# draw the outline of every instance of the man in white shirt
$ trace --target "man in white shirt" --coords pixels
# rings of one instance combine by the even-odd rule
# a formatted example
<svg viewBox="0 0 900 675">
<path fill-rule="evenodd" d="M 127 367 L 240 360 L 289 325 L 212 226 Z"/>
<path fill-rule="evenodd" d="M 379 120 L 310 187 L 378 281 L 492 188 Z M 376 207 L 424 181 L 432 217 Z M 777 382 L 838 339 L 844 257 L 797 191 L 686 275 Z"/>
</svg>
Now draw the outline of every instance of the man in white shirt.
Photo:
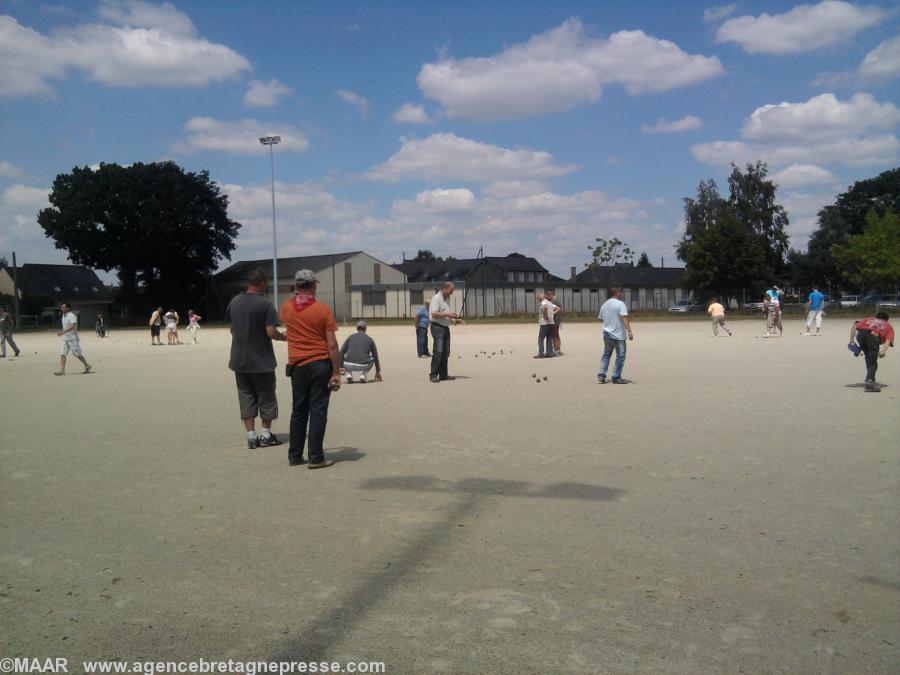
<svg viewBox="0 0 900 675">
<path fill-rule="evenodd" d="M 597 377 L 599 384 L 605 384 L 612 351 L 616 351 L 616 359 L 612 379 L 612 384 L 627 384 L 627 380 L 621 377 L 626 355 L 626 336 L 629 341 L 634 340 L 627 307 L 621 299 L 622 289 L 614 286 L 610 292 L 610 297 L 601 307 L 599 317 L 603 323 L 603 329 L 604 351 Z"/>
<path fill-rule="evenodd" d="M 62 303 L 60 307 L 62 316 L 61 319 L 61 326 L 62 330 L 58 332 L 58 336 L 62 337 L 60 353 L 60 369 L 53 374 L 59 376 L 65 375 L 66 360 L 67 354 L 71 351 L 74 356 L 85 366 L 84 373 L 87 374 L 91 372 L 92 368 L 83 357 L 77 328 L 77 317 L 71 310 L 67 303 Z"/>
<path fill-rule="evenodd" d="M 547 298 L 546 293 L 540 293 L 537 297 L 539 303 L 538 308 L 539 330 L 538 342 L 539 352 L 534 358 L 548 358 L 555 356 L 552 344 L 552 334 L 554 315 L 554 306 Z"/>
<path fill-rule="evenodd" d="M 450 349 L 450 325 L 459 318 L 457 313 L 452 312 L 449 300 L 454 290 L 454 285 L 449 281 L 444 283 L 441 291 L 435 294 L 431 300 L 429 307 L 430 328 L 433 340 L 431 367 L 429 380 L 433 383 L 455 379 L 448 375 L 448 364 Z"/>
</svg>

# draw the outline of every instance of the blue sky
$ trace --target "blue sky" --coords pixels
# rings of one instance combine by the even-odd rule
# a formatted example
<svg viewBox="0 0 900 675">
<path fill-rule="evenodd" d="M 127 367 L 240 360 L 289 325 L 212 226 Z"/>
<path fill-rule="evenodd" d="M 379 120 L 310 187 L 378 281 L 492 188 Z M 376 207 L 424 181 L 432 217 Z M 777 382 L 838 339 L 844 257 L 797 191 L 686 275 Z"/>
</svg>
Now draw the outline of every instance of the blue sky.
<svg viewBox="0 0 900 675">
<path fill-rule="evenodd" d="M 272 251 L 269 156 L 256 139 L 271 132 L 285 139 L 275 149 L 276 201 L 281 256 L 363 249 L 391 263 L 426 247 L 439 254 L 471 258 L 482 244 L 489 256 L 518 251 L 536 257 L 558 275 L 583 266 L 594 237 L 619 237 L 657 264 L 677 265 L 673 250 L 682 230 L 682 198 L 693 195 L 700 180 L 715 178 L 725 193 L 730 162 L 767 161 L 790 217 L 793 246 L 804 248 L 818 211 L 852 183 L 899 165 L 900 24 L 894 3 L 678 2 L 207 2 L 154 3 L 125 0 L 68 3 L 0 0 L 0 254 L 15 250 L 22 262 L 64 262 L 66 253 L 55 250 L 34 221 L 55 176 L 76 166 L 172 159 L 191 171 L 206 170 L 231 198 L 230 216 L 243 224 L 232 260 L 265 257 Z"/>
</svg>

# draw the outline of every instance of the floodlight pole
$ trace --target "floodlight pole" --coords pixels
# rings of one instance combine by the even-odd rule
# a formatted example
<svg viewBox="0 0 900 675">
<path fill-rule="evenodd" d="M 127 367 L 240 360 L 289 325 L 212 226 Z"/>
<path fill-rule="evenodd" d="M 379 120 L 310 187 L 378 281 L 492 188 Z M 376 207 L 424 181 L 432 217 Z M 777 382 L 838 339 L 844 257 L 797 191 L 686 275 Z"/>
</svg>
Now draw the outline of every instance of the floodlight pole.
<svg viewBox="0 0 900 675">
<path fill-rule="evenodd" d="M 281 141 L 281 136 L 266 136 L 259 138 L 260 143 L 269 147 L 270 151 L 271 183 L 272 215 L 273 237 L 273 301 L 277 310 L 278 307 L 278 282 L 277 259 L 277 233 L 275 203 L 274 161 L 273 146 Z"/>
</svg>

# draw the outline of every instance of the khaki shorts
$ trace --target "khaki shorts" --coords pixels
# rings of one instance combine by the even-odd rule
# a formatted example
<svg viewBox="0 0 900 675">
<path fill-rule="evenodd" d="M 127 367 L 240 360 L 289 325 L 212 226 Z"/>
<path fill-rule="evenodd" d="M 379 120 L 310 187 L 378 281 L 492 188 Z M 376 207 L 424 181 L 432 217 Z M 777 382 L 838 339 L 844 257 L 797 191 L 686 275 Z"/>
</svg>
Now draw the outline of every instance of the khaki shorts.
<svg viewBox="0 0 900 675">
<path fill-rule="evenodd" d="M 71 352 L 74 356 L 78 357 L 82 356 L 82 351 L 80 345 L 80 340 L 76 339 L 74 340 L 64 339 L 61 344 L 60 351 L 60 356 L 66 356 Z"/>
<path fill-rule="evenodd" d="M 276 394 L 276 379 L 274 371 L 265 373 L 235 373 L 241 418 L 245 419 L 259 417 L 264 420 L 273 420 L 278 418 L 278 408 Z"/>
</svg>

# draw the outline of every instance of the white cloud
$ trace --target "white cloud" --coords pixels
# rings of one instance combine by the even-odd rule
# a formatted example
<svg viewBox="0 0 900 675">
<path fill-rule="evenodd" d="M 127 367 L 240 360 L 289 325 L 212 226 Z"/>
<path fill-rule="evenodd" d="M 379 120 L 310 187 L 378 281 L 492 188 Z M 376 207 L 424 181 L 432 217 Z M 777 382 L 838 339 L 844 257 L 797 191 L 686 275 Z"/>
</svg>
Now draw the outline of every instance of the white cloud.
<svg viewBox="0 0 900 675">
<path fill-rule="evenodd" d="M 703 15 L 703 22 L 707 24 L 717 23 L 722 20 L 732 15 L 736 10 L 736 4 L 730 4 L 723 6 L 717 6 L 705 9 Z"/>
<path fill-rule="evenodd" d="M 193 117 L 184 125 L 188 135 L 187 139 L 172 146 L 172 152 L 179 154 L 189 154 L 201 151 L 217 151 L 241 155 L 254 155 L 266 152 L 266 148 L 260 144 L 259 138 L 268 135 L 281 135 L 281 141 L 276 147 L 277 151 L 285 151 L 301 153 L 308 149 L 309 143 L 304 133 L 292 125 L 281 123 L 272 123 L 249 119 L 232 122 L 222 121 L 207 117 Z"/>
<path fill-rule="evenodd" d="M 534 36 L 526 43 L 513 46 L 493 57 L 459 59 L 447 58 L 423 66 L 417 78 L 419 86 L 425 95 L 441 103 L 449 116 L 481 120 L 514 119 L 563 111 L 599 99 L 604 84 L 621 83 L 632 94 L 662 91 L 697 83 L 720 74 L 723 70 L 718 58 L 689 55 L 673 43 L 648 36 L 641 31 L 624 31 L 612 34 L 607 40 L 587 37 L 580 20 L 572 19 L 543 34 Z"/>
<path fill-rule="evenodd" d="M 859 32 L 875 25 L 886 18 L 886 13 L 878 7 L 861 7 L 839 0 L 825 0 L 815 5 L 798 5 L 787 13 L 775 15 L 762 14 L 758 17 L 743 16 L 730 19 L 721 25 L 716 36 L 716 42 L 736 42 L 748 53 L 786 54 L 817 50 L 839 42 L 847 41 Z"/>
<path fill-rule="evenodd" d="M 168 4 L 159 7 L 138 2 L 125 3 L 107 3 L 101 6 L 102 17 L 127 25 L 87 24 L 59 29 L 49 37 L 21 25 L 12 17 L 0 15 L 0 61 L 5 65 L 0 71 L 0 97 L 51 96 L 54 90 L 48 80 L 64 78 L 70 69 L 80 71 L 88 79 L 110 85 L 133 88 L 147 86 L 198 87 L 235 76 L 250 69 L 250 64 L 243 56 L 223 45 L 212 43 L 195 35 L 195 29 L 190 19 Z"/>
<path fill-rule="evenodd" d="M 9 255 L 12 251 L 16 251 L 18 264 L 31 263 L 67 263 L 65 252 L 54 248 L 52 242 L 47 239 L 42 229 L 37 222 L 37 215 L 40 210 L 50 206 L 48 198 L 50 188 L 37 188 L 20 184 L 15 184 L 0 192 L 0 220 L 4 225 L 0 230 L 0 252 Z"/>
<path fill-rule="evenodd" d="M 0 160 L 0 178 L 20 178 L 24 173 L 16 166 L 8 162 Z"/>
<path fill-rule="evenodd" d="M 779 193 L 778 201 L 782 204 L 789 217 L 789 225 L 787 229 L 790 239 L 790 244 L 793 248 L 805 251 L 809 236 L 817 229 L 818 224 L 817 220 L 818 212 L 824 207 L 834 203 L 835 193 L 816 193 L 788 192 L 783 194 Z"/>
<path fill-rule="evenodd" d="M 244 105 L 250 107 L 270 107 L 276 105 L 281 97 L 291 93 L 292 89 L 278 81 L 276 78 L 267 83 L 257 80 L 252 80 L 244 98 Z"/>
<path fill-rule="evenodd" d="M 655 125 L 642 125 L 641 132 L 647 134 L 674 133 L 696 130 L 702 128 L 702 122 L 697 116 L 689 115 L 674 121 L 669 121 L 664 118 L 659 120 Z"/>
<path fill-rule="evenodd" d="M 813 164 L 804 164 L 794 163 L 771 176 L 771 178 L 780 188 L 789 189 L 826 184 L 834 184 L 838 182 L 836 176 L 829 171 Z"/>
<path fill-rule="evenodd" d="M 577 167 L 570 165 L 557 165 L 550 153 L 523 149 L 512 150 L 459 137 L 451 133 L 438 133 L 423 139 L 404 139 L 401 149 L 385 162 L 369 170 L 365 176 L 371 180 L 394 181 L 404 178 L 485 182 L 526 179 L 545 178 L 564 175 L 575 171 Z"/>
<path fill-rule="evenodd" d="M 126 0 L 122 1 L 104 0 L 98 9 L 98 15 L 110 23 L 123 27 L 156 29 L 174 36 L 193 37 L 197 35 L 197 28 L 189 17 L 175 8 L 171 3 L 167 2 L 158 5 L 138 0 Z"/>
<path fill-rule="evenodd" d="M 367 114 L 371 104 L 367 99 L 351 91 L 343 89 L 339 89 L 334 93 L 345 102 L 355 108 L 360 114 L 364 116 Z"/>
<path fill-rule="evenodd" d="M 405 103 L 394 113 L 392 118 L 394 122 L 400 123 L 419 124 L 427 124 L 431 122 L 430 118 L 422 105 L 417 105 L 410 103 Z"/>
<path fill-rule="evenodd" d="M 900 35 L 892 39 L 884 41 L 866 55 L 860 67 L 860 75 L 867 79 L 880 80 L 886 80 L 900 77 Z"/>
<path fill-rule="evenodd" d="M 891 103 L 880 104 L 869 94 L 857 94 L 844 103 L 831 94 L 822 94 L 802 103 L 783 103 L 758 107 L 744 122 L 740 135 L 747 141 L 719 141 L 694 145 L 691 149 L 695 159 L 715 166 L 764 160 L 772 166 L 785 166 L 793 163 L 810 164 L 840 163 L 853 166 L 890 164 L 897 161 L 900 145 L 895 135 L 888 133 L 900 120 L 900 111 Z"/>
<path fill-rule="evenodd" d="M 775 105 L 769 104 L 756 109 L 744 123 L 742 129 L 742 137 L 752 141 L 772 143 L 787 142 L 799 143 L 804 141 L 810 143 L 844 138 L 848 135 L 891 130 L 900 120 L 900 111 L 892 102 L 878 103 L 870 94 L 856 94 L 849 101 L 843 102 L 830 93 L 812 97 L 807 102 L 797 103 L 783 102 Z"/>
</svg>

